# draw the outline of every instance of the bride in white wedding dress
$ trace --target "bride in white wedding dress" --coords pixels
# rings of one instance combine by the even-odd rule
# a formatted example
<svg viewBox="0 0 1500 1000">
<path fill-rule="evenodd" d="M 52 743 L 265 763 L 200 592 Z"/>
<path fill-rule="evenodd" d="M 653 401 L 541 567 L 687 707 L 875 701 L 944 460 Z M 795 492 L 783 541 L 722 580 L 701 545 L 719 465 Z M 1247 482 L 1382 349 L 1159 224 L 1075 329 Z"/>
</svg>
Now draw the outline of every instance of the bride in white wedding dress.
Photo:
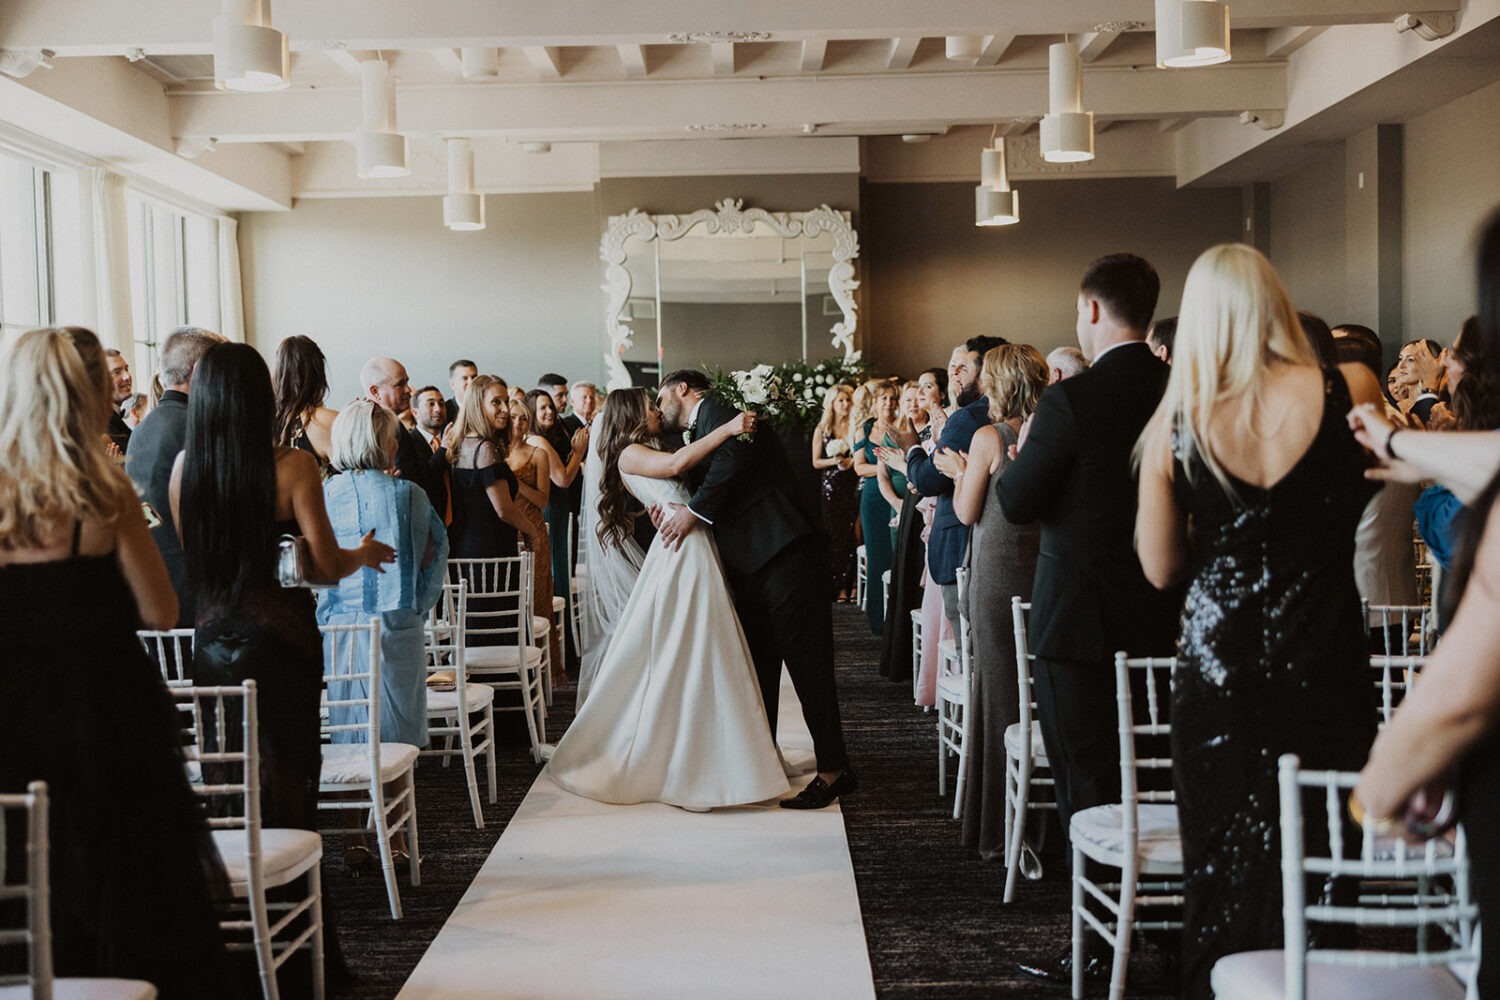
<svg viewBox="0 0 1500 1000">
<path fill-rule="evenodd" d="M 771 734 L 750 654 L 726 583 L 711 531 L 690 532 L 677 551 L 653 541 L 592 680 L 587 697 L 554 751 L 546 771 L 559 786 L 575 794 L 610 803 L 662 802 L 695 811 L 774 799 L 789 791 L 784 762 Z M 630 535 L 630 518 L 624 509 L 626 489 L 646 505 L 687 504 L 688 493 L 675 477 L 707 458 L 729 436 L 743 431 L 753 418 L 745 414 L 671 455 L 652 447 L 662 428 L 653 397 L 641 388 L 610 392 L 600 424 L 599 536 L 605 546 L 623 546 Z"/>
</svg>

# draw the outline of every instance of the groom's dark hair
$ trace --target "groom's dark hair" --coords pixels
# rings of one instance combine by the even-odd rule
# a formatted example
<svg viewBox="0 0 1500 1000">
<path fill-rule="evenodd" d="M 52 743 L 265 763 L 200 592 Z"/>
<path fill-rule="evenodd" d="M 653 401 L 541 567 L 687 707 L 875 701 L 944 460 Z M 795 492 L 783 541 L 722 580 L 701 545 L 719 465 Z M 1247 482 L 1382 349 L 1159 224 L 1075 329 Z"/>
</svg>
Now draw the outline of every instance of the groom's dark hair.
<svg viewBox="0 0 1500 1000">
<path fill-rule="evenodd" d="M 691 390 L 706 394 L 711 384 L 706 374 L 701 371 L 693 369 L 680 369 L 670 373 L 661 380 L 661 388 L 667 388 L 680 383 L 684 384 Z"/>
</svg>

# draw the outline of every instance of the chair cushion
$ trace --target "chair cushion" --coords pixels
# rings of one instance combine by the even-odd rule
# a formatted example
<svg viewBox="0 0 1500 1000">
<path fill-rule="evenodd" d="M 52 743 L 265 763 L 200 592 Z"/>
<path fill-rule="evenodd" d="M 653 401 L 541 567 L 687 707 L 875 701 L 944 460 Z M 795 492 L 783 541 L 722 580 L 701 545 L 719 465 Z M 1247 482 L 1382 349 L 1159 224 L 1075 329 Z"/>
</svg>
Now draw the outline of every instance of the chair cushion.
<svg viewBox="0 0 1500 1000">
<path fill-rule="evenodd" d="M 1138 805 L 1138 846 L 1141 874 L 1181 874 L 1183 861 L 1176 805 L 1149 803 Z M 1070 842 L 1088 857 L 1103 864 L 1120 867 L 1123 857 L 1122 806 L 1117 803 L 1092 807 L 1074 814 L 1070 826 Z"/>
<path fill-rule="evenodd" d="M 1307 968 L 1307 997 L 1323 1000 L 1462 1000 L 1466 991 L 1459 980 L 1445 967 L 1409 968 L 1355 968 L 1310 962 Z M 1229 955 L 1216 962 L 1211 973 L 1211 985 L 1218 1000 L 1280 1000 L 1284 995 L 1284 959 L 1281 950 L 1263 950 Z"/>
<path fill-rule="evenodd" d="M 967 704 L 969 689 L 969 679 L 963 674 L 941 674 L 936 680 L 936 689 L 940 700 L 962 704 Z"/>
<path fill-rule="evenodd" d="M 363 743 L 327 744 L 322 746 L 322 765 L 320 780 L 322 786 L 346 784 L 368 784 L 370 780 L 370 763 L 368 745 Z M 406 744 L 381 742 L 380 747 L 380 783 L 384 784 L 400 776 L 414 765 L 419 752 L 417 747 Z"/>
<path fill-rule="evenodd" d="M 427 693 L 427 712 L 429 716 L 440 715 L 450 715 L 458 710 L 458 694 L 456 690 L 447 690 L 429 689 Z M 465 707 L 470 712 L 478 710 L 487 704 L 493 702 L 495 689 L 483 683 L 466 683 L 465 688 Z"/>
<path fill-rule="evenodd" d="M 546 639 L 550 632 L 552 625 L 552 621 L 550 617 L 534 616 L 532 620 L 534 638 L 539 642 Z"/>
<path fill-rule="evenodd" d="M 1049 767 L 1039 721 L 1032 721 L 1031 751 L 1034 767 Z M 1023 752 L 1023 736 L 1020 723 L 1007 727 L 1004 739 L 1005 748 L 1009 757 L 1019 760 Z"/>
<path fill-rule="evenodd" d="M 118 979 L 54 979 L 53 984 L 53 1000 L 156 1000 L 158 994 L 154 985 L 143 981 Z M 29 986 L 0 987 L 0 1000 L 31 1000 L 32 992 Z"/>
<path fill-rule="evenodd" d="M 267 885 L 280 885 L 300 875 L 319 861 L 322 855 L 322 837 L 315 832 L 293 829 L 274 828 L 261 830 L 262 874 Z M 222 859 L 232 887 L 240 895 L 244 894 L 248 878 L 248 862 L 246 856 L 246 832 L 242 830 L 214 830 L 211 835 Z"/>
<path fill-rule="evenodd" d="M 563 611 L 567 605 L 567 598 L 554 595 L 552 602 L 552 606 L 554 614 Z"/>
<path fill-rule="evenodd" d="M 507 645 L 467 647 L 465 651 L 466 663 L 472 673 L 476 671 L 509 669 L 513 673 L 519 665 L 518 647 L 512 643 Z M 541 663 L 544 653 L 543 648 L 528 646 L 526 650 L 526 663 L 531 666 L 536 666 Z"/>
</svg>

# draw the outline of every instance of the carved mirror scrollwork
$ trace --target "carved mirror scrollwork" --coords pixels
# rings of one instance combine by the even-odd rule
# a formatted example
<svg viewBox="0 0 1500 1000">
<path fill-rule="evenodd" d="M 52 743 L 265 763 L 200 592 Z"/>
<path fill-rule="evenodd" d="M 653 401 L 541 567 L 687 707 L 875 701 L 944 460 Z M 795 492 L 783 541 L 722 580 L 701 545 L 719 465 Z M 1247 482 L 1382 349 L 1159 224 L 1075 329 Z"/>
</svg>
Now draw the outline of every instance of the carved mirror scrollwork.
<svg viewBox="0 0 1500 1000">
<path fill-rule="evenodd" d="M 856 326 L 854 261 L 858 256 L 858 240 L 847 213 L 823 205 L 808 212 L 772 213 L 758 208 L 744 209 L 742 199 L 722 199 L 714 207 L 683 215 L 649 215 L 636 210 L 611 218 L 599 250 L 605 269 L 608 388 L 650 384 L 667 369 L 717 363 L 728 369 L 760 360 L 776 364 L 799 354 L 805 360 L 854 354 Z"/>
</svg>

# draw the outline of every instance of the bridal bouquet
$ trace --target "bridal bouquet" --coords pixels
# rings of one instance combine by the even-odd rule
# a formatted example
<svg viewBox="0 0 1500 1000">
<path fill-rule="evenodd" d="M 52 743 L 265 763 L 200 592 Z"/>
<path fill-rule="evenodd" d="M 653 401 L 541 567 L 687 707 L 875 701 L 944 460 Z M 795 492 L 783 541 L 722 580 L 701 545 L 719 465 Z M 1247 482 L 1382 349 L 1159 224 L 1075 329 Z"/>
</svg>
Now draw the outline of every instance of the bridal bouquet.
<svg viewBox="0 0 1500 1000">
<path fill-rule="evenodd" d="M 842 438 L 833 438 L 826 443 L 825 450 L 825 455 L 829 458 L 841 458 L 851 454 L 851 447 L 849 442 Z"/>
<path fill-rule="evenodd" d="M 740 410 L 751 411 L 765 415 L 774 422 L 783 416 L 792 401 L 783 383 L 770 365 L 759 364 L 748 370 L 736 370 L 726 374 L 719 368 L 710 373 L 710 387 L 707 395 L 719 403 Z M 753 441 L 753 434 L 747 433 L 739 436 L 742 441 Z"/>
<path fill-rule="evenodd" d="M 737 370 L 726 373 L 721 369 L 708 370 L 711 385 L 707 395 L 725 405 L 762 414 L 773 425 L 808 435 L 821 417 L 824 394 L 837 383 L 856 385 L 863 380 L 866 367 L 858 351 L 847 358 L 828 359 L 814 363 L 795 361 L 774 366 L 762 363 L 748 370 Z"/>
</svg>

